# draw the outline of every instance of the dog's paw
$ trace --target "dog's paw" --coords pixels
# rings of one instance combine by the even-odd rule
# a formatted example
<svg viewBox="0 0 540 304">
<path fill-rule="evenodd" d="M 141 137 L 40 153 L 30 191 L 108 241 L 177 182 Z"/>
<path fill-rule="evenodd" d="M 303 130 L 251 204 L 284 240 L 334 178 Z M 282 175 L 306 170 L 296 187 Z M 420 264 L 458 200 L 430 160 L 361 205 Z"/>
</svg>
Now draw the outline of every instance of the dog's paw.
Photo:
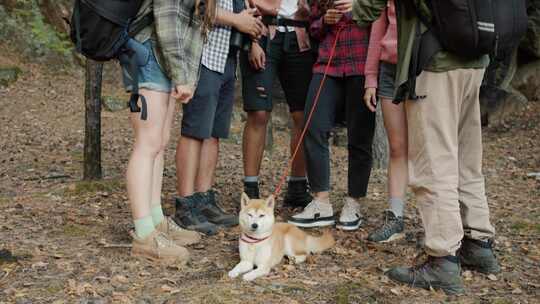
<svg viewBox="0 0 540 304">
<path fill-rule="evenodd" d="M 244 281 L 251 281 L 255 280 L 258 276 L 257 274 L 251 272 L 246 274 L 242 277 Z"/>
<path fill-rule="evenodd" d="M 238 277 L 239 275 L 238 271 L 237 273 L 234 269 L 228 272 L 228 274 L 229 278 L 232 278 L 233 279 Z"/>
</svg>

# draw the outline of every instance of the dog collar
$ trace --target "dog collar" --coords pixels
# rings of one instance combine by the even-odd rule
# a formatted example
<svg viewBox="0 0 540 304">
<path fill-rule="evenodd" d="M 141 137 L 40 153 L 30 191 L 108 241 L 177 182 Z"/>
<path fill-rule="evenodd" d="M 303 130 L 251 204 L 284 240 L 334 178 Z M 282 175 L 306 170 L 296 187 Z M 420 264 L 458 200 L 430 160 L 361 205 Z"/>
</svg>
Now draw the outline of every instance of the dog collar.
<svg viewBox="0 0 540 304">
<path fill-rule="evenodd" d="M 241 236 L 240 240 L 246 243 L 251 244 L 259 243 L 267 239 L 271 236 L 271 234 L 261 239 L 252 237 L 246 234 L 242 234 L 242 238 Z"/>
</svg>

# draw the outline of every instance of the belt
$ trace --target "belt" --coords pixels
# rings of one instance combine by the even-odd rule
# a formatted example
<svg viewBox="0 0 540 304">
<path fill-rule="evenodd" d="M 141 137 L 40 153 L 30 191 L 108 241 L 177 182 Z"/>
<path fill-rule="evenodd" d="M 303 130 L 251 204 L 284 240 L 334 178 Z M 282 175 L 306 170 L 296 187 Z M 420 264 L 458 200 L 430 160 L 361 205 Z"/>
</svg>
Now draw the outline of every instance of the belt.
<svg viewBox="0 0 540 304">
<path fill-rule="evenodd" d="M 308 21 L 303 21 L 291 19 L 283 18 L 279 18 L 275 16 L 263 16 L 262 19 L 263 24 L 267 25 L 283 26 L 298 27 L 309 28 L 309 24 L 310 25 Z"/>
</svg>

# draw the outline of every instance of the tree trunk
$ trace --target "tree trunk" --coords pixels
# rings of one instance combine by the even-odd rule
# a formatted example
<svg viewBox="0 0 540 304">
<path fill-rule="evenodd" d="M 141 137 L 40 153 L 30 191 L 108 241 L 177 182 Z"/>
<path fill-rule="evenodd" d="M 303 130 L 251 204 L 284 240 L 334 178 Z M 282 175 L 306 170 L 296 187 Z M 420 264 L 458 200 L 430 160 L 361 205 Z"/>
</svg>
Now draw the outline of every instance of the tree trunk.
<svg viewBox="0 0 540 304">
<path fill-rule="evenodd" d="M 85 134 L 84 157 L 84 180 L 94 180 L 102 178 L 101 153 L 101 94 L 102 76 L 103 64 L 91 60 L 87 60 L 86 67 L 85 102 Z"/>
<path fill-rule="evenodd" d="M 384 126 L 383 118 L 382 113 L 382 108 L 380 104 L 377 108 L 376 117 L 376 126 L 373 146 L 373 150 L 374 168 L 379 169 L 386 169 L 388 165 L 388 160 L 389 152 L 387 136 Z"/>
</svg>

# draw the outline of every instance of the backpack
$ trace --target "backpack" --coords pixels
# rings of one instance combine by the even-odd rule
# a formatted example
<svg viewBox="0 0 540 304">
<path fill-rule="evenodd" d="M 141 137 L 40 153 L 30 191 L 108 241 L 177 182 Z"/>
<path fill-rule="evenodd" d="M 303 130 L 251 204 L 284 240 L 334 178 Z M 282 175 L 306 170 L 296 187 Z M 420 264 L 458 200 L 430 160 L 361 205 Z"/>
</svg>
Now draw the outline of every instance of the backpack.
<svg viewBox="0 0 540 304">
<path fill-rule="evenodd" d="M 145 98 L 138 93 L 138 70 L 137 59 L 144 55 L 145 48 L 133 38 L 140 31 L 153 23 L 153 14 L 149 13 L 141 18 L 135 24 L 134 21 L 144 0 L 75 0 L 72 17 L 70 22 L 71 30 L 70 37 L 79 53 L 93 60 L 102 62 L 117 59 L 127 66 L 133 78 L 133 87 L 129 105 L 131 112 L 141 112 L 141 120 L 147 120 L 147 107 Z M 136 104 L 140 97 L 142 109 Z"/>
<path fill-rule="evenodd" d="M 431 12 L 431 20 L 421 13 L 416 5 L 417 15 L 422 23 L 426 25 L 429 30 L 422 38 L 429 47 L 428 52 L 432 55 L 441 50 L 445 50 L 465 58 L 474 59 L 486 54 L 496 54 L 498 51 L 515 47 L 527 31 L 527 13 L 526 0 L 432 0 L 425 2 Z"/>
</svg>

